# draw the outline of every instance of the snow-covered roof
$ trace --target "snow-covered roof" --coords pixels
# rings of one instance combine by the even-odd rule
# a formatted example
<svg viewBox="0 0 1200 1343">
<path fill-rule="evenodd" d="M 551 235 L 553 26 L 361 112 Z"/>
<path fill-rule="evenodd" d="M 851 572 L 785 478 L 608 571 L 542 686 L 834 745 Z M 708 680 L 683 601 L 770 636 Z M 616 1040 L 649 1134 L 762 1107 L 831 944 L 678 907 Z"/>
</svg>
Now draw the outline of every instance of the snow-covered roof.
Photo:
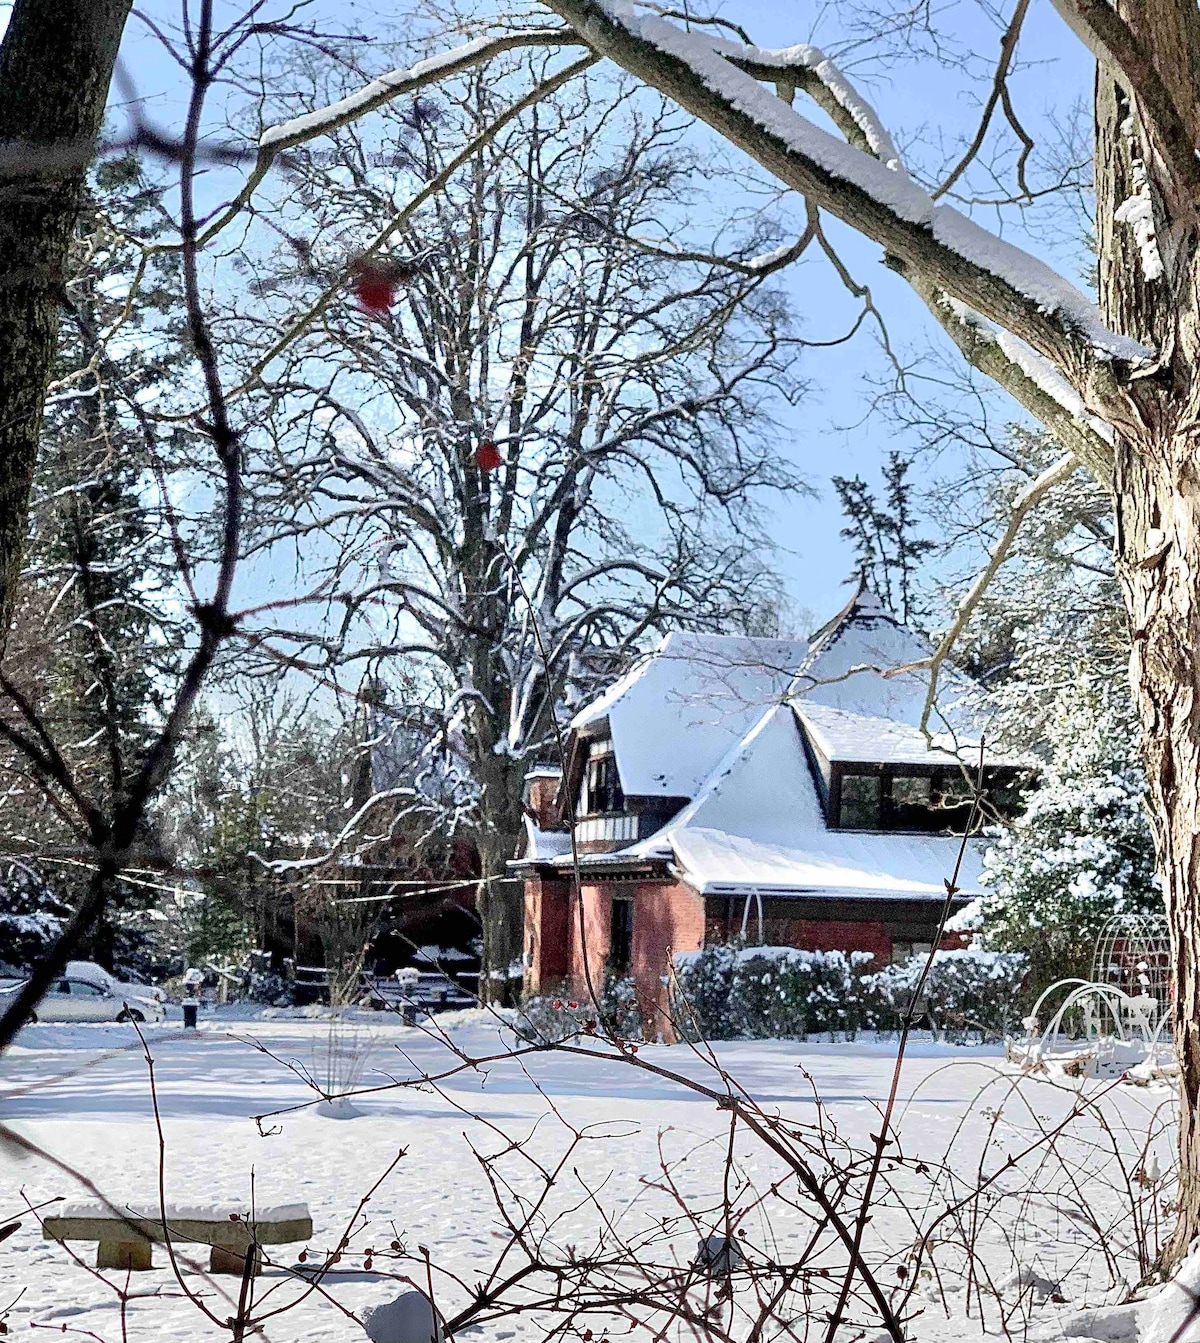
<svg viewBox="0 0 1200 1343">
<path fill-rule="evenodd" d="M 957 857 L 960 841 L 952 836 L 827 830 L 812 775 L 802 748 L 796 713 L 786 704 L 769 709 L 714 770 L 694 799 L 662 830 L 624 851 L 632 858 L 666 857 L 686 882 L 702 894 L 734 894 L 756 889 L 765 893 L 833 895 L 847 897 L 928 898 L 942 896 Z M 977 845 L 969 844 L 958 883 L 965 895 L 977 894 L 982 859 Z"/>
<path fill-rule="evenodd" d="M 555 764 L 537 764 L 525 771 L 524 779 L 528 780 L 544 778 L 561 778 L 561 767 Z"/>
<path fill-rule="evenodd" d="M 789 698 L 806 707 L 813 704 L 915 727 L 919 725 L 930 680 L 924 667 L 898 673 L 896 669 L 929 659 L 932 649 L 923 637 L 900 623 L 862 583 L 844 610 L 813 636 L 809 655 L 790 687 Z M 973 714 L 959 704 L 974 687 L 969 680 L 947 665 L 940 676 L 937 708 L 930 725 L 933 730 L 970 729 Z"/>
<path fill-rule="evenodd" d="M 827 760 L 851 763 L 881 763 L 921 765 L 976 764 L 978 759 L 978 740 L 945 732 L 935 734 L 930 741 L 918 727 L 890 719 L 855 713 L 801 700 L 796 707 L 810 741 Z M 999 758 L 988 752 L 985 763 L 999 764 Z"/>
<path fill-rule="evenodd" d="M 545 830 L 538 827 L 532 817 L 524 815 L 524 843 L 520 861 L 545 862 L 564 855 L 569 855 L 571 851 L 571 841 L 569 833 L 565 831 Z"/>
<path fill-rule="evenodd" d="M 445 962 L 469 961 L 475 959 L 470 953 L 451 947 L 443 947 L 433 944 L 419 946 L 413 954 L 413 959 L 422 963 L 439 964 Z"/>
<path fill-rule="evenodd" d="M 579 713 L 571 723 L 572 731 L 608 720 L 623 791 L 630 796 L 692 797 L 725 752 L 743 736 L 767 707 L 780 700 L 807 654 L 807 641 L 673 632 L 608 690 Z"/>
<path fill-rule="evenodd" d="M 940 899 L 958 856 L 960 839 L 946 835 L 828 829 L 802 739 L 802 730 L 828 759 L 877 763 L 946 764 L 958 757 L 973 764 L 978 747 L 978 696 L 971 681 L 946 666 L 932 746 L 919 727 L 928 689 L 927 669 L 895 670 L 927 660 L 932 650 L 921 636 L 905 628 L 862 583 L 846 607 L 808 642 L 673 634 L 572 722 L 575 731 L 608 723 L 626 795 L 688 797 L 688 803 L 658 832 L 619 851 L 583 856 L 584 865 L 664 860 L 700 894 L 762 893 L 853 898 Z M 567 835 L 537 831 L 527 820 L 526 861 L 568 862 Z M 958 882 L 964 897 L 978 894 L 982 847 L 972 840 Z"/>
</svg>

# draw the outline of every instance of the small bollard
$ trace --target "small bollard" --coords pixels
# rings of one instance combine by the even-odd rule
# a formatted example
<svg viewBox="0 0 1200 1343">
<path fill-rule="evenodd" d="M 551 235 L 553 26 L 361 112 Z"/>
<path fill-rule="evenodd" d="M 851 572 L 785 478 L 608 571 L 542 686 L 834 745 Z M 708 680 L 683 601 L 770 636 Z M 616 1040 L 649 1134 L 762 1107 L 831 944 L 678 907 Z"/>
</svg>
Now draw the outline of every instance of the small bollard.
<svg viewBox="0 0 1200 1343">
<path fill-rule="evenodd" d="M 183 1000 L 182 1007 L 184 1028 L 193 1030 L 197 1028 L 199 1001 L 193 997 Z"/>
</svg>

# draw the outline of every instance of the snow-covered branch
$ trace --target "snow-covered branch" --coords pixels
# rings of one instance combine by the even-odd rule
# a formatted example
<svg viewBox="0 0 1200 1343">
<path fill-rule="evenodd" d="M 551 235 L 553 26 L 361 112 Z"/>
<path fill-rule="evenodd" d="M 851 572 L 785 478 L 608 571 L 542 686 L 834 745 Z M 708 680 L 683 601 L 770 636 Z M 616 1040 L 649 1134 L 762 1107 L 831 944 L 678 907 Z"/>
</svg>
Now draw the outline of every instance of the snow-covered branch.
<svg viewBox="0 0 1200 1343">
<path fill-rule="evenodd" d="M 567 28 L 535 28 L 474 40 L 379 77 L 337 102 L 265 128 L 260 134 L 254 167 L 240 191 L 206 227 L 200 241 L 205 245 L 244 210 L 281 153 L 336 130 L 390 102 L 485 63 L 506 52 L 520 48 L 581 45 L 579 37 Z"/>
<path fill-rule="evenodd" d="M 667 95 L 736 144 L 782 181 L 881 245 L 909 271 L 926 276 L 933 285 L 1015 334 L 1054 364 L 1097 414 L 1107 413 L 1111 378 L 1097 376 L 1100 366 L 1117 363 L 1143 368 L 1154 361 L 1152 350 L 1108 328 L 1095 306 L 1073 285 L 1040 260 L 992 234 L 950 206 L 935 204 L 927 192 L 868 150 L 841 141 L 803 117 L 725 56 L 725 43 L 602 0 L 546 0 L 552 9 L 578 29 L 591 46 Z"/>
<path fill-rule="evenodd" d="M 1082 398 L 1056 366 L 1015 335 L 996 328 L 981 315 L 917 279 L 912 285 L 968 362 L 1002 387 L 1053 434 L 1057 441 L 1100 480 L 1107 480 L 1112 471 L 1112 427 L 1088 410 Z"/>
<path fill-rule="evenodd" d="M 569 29 L 553 28 L 528 30 L 495 37 L 480 37 L 461 46 L 420 61 L 410 67 L 394 70 L 370 82 L 352 94 L 330 105 L 264 129 L 259 139 L 260 152 L 273 155 L 318 136 L 328 134 L 395 99 L 484 63 L 507 51 L 522 48 L 580 44 L 580 39 Z"/>
</svg>

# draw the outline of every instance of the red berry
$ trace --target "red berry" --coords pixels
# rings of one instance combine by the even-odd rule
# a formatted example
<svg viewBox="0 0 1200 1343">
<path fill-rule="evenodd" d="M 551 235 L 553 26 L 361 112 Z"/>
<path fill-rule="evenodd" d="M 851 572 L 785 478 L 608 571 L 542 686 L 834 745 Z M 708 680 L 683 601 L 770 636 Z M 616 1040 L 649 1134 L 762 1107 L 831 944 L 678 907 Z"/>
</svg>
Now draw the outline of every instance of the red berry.
<svg viewBox="0 0 1200 1343">
<path fill-rule="evenodd" d="M 397 281 L 393 272 L 387 267 L 377 264 L 365 263 L 359 271 L 354 282 L 354 291 L 362 307 L 371 313 L 384 314 L 390 311 L 396 299 Z"/>
<path fill-rule="evenodd" d="M 555 1010 L 560 1010 L 563 1005 L 561 1000 L 555 999 L 552 1005 Z"/>
<path fill-rule="evenodd" d="M 369 1271 L 372 1267 L 373 1260 L 368 1256 L 364 1261 L 364 1269 Z"/>
<path fill-rule="evenodd" d="M 298 1258 L 299 1262 L 306 1262 L 307 1258 L 307 1251 L 302 1249 L 299 1253 Z"/>
<path fill-rule="evenodd" d="M 480 443 L 475 455 L 476 463 L 482 471 L 487 472 L 494 470 L 502 465 L 503 460 L 495 443 L 489 439 Z"/>
<path fill-rule="evenodd" d="M 567 1005 L 569 1009 L 574 1010 L 578 1008 L 578 1003 L 574 1001 L 569 1001 Z"/>
<path fill-rule="evenodd" d="M 399 1251 L 401 1247 L 399 1240 L 392 1240 L 390 1244 L 390 1248 L 394 1251 Z"/>
<path fill-rule="evenodd" d="M 629 1047 L 631 1053 L 636 1054 L 638 1051 L 638 1046 L 635 1044 L 630 1044 Z"/>
</svg>

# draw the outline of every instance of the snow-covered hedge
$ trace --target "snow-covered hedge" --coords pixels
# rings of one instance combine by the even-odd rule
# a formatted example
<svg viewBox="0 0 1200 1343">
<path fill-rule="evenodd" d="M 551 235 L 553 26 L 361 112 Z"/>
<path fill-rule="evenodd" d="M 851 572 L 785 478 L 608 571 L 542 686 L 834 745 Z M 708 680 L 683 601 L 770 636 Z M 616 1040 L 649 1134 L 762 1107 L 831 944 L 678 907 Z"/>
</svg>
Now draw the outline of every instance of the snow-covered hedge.
<svg viewBox="0 0 1200 1343">
<path fill-rule="evenodd" d="M 861 1028 L 896 1029 L 927 959 L 924 955 L 872 972 L 873 956 L 868 952 L 808 951 L 785 947 L 746 947 L 735 942 L 675 956 L 674 1015 L 683 1035 L 714 1040 L 738 1038 L 802 1038 L 827 1033 L 852 1038 Z M 953 1039 L 1004 1035 L 1020 1022 L 1017 995 L 1026 966 L 1021 955 L 968 950 L 936 952 L 919 1006 L 935 1029 Z"/>
<path fill-rule="evenodd" d="M 808 951 L 786 947 L 747 947 L 730 943 L 676 956 L 674 1015 L 684 1033 L 712 1039 L 747 1038 L 804 1038 L 809 1035 L 830 1032 L 851 1036 L 869 1022 L 865 1018 L 867 1003 L 862 986 L 864 970 L 874 961 L 870 952 Z"/>
<path fill-rule="evenodd" d="M 1022 954 L 969 949 L 936 951 L 918 1006 L 939 1032 L 952 1039 L 1002 1037 L 1018 1027 L 1021 1015 L 1018 996 L 1028 963 Z M 880 1026 L 898 1025 L 928 957 L 917 955 L 868 977 L 867 990 L 874 1000 L 872 1014 Z"/>
</svg>

